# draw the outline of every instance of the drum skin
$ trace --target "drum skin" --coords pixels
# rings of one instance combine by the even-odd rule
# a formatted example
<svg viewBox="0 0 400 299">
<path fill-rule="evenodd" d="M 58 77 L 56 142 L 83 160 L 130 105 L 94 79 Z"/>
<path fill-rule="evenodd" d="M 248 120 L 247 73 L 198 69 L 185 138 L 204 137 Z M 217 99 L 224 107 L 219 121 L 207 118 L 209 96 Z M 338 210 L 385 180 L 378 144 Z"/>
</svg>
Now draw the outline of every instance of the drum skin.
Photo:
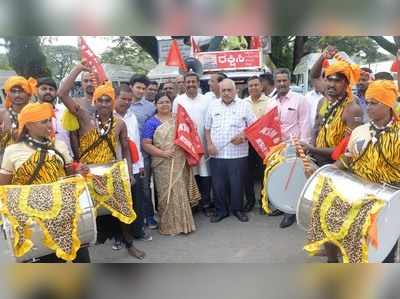
<svg viewBox="0 0 400 299">
<path fill-rule="evenodd" d="M 391 186 L 372 183 L 357 176 L 349 172 L 343 171 L 332 165 L 325 165 L 317 170 L 308 180 L 301 193 L 298 201 L 297 212 L 297 222 L 300 227 L 307 230 L 311 221 L 312 207 L 312 199 L 318 178 L 322 176 L 330 178 L 335 186 L 336 190 L 346 198 L 350 202 L 358 200 L 363 197 L 369 195 L 373 195 L 387 203 L 379 213 L 377 220 L 377 227 L 379 244 L 378 249 L 370 245 L 368 249 L 368 262 L 382 262 L 390 252 L 400 235 L 400 219 L 399 215 L 400 209 L 400 189 Z"/>
<path fill-rule="evenodd" d="M 80 204 L 81 212 L 78 224 L 78 236 L 81 242 L 81 247 L 95 244 L 97 238 L 96 217 L 93 203 L 90 196 L 89 190 L 85 186 L 85 188 L 80 196 Z M 27 262 L 53 253 L 55 253 L 43 244 L 43 233 L 39 226 L 34 221 L 31 226 L 32 233 L 32 237 L 31 239 L 34 245 L 31 250 L 21 257 L 15 257 L 16 262 Z M 6 217 L 3 216 L 4 227 L 10 250 L 13 252 L 12 246 L 13 234 L 12 228 Z"/>
<path fill-rule="evenodd" d="M 288 214 L 296 214 L 297 201 L 305 184 L 307 179 L 304 173 L 304 168 L 302 160 L 296 157 L 286 158 L 286 159 L 272 170 L 268 178 L 268 196 L 270 201 L 274 206 L 276 208 Z"/>
</svg>

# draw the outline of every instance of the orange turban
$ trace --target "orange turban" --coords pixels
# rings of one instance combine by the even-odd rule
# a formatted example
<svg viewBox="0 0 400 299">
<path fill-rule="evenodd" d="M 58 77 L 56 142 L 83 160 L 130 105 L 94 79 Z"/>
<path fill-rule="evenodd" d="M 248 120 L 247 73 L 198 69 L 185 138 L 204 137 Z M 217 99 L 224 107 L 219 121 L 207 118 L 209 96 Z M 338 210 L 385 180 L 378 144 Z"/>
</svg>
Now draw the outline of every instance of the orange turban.
<svg viewBox="0 0 400 299">
<path fill-rule="evenodd" d="M 96 103 L 100 97 L 105 96 L 109 96 L 112 100 L 113 106 L 115 102 L 115 91 L 111 82 L 107 82 L 97 87 L 94 92 L 93 98 L 93 102 Z"/>
<path fill-rule="evenodd" d="M 361 71 L 359 66 L 355 64 L 351 64 L 348 62 L 344 60 L 340 59 L 336 59 L 334 63 L 329 66 L 325 69 L 325 73 L 326 77 L 330 76 L 336 73 L 340 73 L 344 75 L 347 79 L 349 83 L 349 86 L 347 92 L 348 92 L 348 96 L 352 97 L 352 91 L 351 86 L 357 84 L 360 78 Z"/>
<path fill-rule="evenodd" d="M 36 122 L 48 119 L 54 117 L 54 112 L 53 107 L 51 104 L 47 103 L 29 103 L 22 109 L 18 116 L 19 128 L 18 134 L 20 135 L 25 125 L 28 123 Z"/>
<path fill-rule="evenodd" d="M 387 80 L 378 80 L 370 83 L 366 91 L 365 98 L 368 99 L 373 99 L 391 108 L 394 112 L 397 105 L 397 100 L 398 94 L 396 86 L 393 81 Z"/>
<path fill-rule="evenodd" d="M 4 89 L 6 93 L 5 106 L 7 108 L 8 108 L 12 105 L 11 101 L 9 97 L 9 93 L 10 93 L 12 88 L 16 86 L 20 86 L 25 92 L 31 96 L 35 94 L 36 94 L 37 88 L 37 81 L 33 78 L 25 79 L 24 77 L 20 76 L 13 76 L 9 78 L 8 78 L 4 85 Z"/>
</svg>

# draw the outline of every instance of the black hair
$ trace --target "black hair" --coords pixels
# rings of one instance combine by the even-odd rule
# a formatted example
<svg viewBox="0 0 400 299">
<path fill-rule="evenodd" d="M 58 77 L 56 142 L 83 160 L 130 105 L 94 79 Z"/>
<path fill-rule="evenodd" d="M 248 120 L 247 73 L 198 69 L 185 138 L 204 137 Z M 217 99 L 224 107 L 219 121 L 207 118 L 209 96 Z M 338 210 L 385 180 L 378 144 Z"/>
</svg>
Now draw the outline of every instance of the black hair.
<svg viewBox="0 0 400 299">
<path fill-rule="evenodd" d="M 184 74 L 184 80 L 185 82 L 187 78 L 190 77 L 196 77 L 198 82 L 200 82 L 200 78 L 198 74 L 194 72 L 188 72 Z"/>
<path fill-rule="evenodd" d="M 258 80 L 261 84 L 261 80 L 260 77 L 256 76 L 252 76 L 247 79 L 247 83 L 248 83 L 253 80 Z"/>
<path fill-rule="evenodd" d="M 114 87 L 115 93 L 115 95 L 118 97 L 119 96 L 121 92 L 126 92 L 131 93 L 132 91 L 129 85 L 127 84 L 121 84 L 121 85 L 116 87 L 115 89 Z"/>
<path fill-rule="evenodd" d="M 268 72 L 266 73 L 264 73 L 259 76 L 259 77 L 261 81 L 265 81 L 268 82 L 269 85 L 273 86 L 274 84 L 274 77 L 272 73 Z"/>
<path fill-rule="evenodd" d="M 278 74 L 286 74 L 288 77 L 290 81 L 291 79 L 291 74 L 289 69 L 285 68 L 277 68 L 274 72 L 274 80 Z"/>
<path fill-rule="evenodd" d="M 392 75 L 388 72 L 379 72 L 374 75 L 376 81 L 377 80 L 389 80 L 393 81 L 394 79 Z"/>
<path fill-rule="evenodd" d="M 38 87 L 42 85 L 48 85 L 54 87 L 57 91 L 57 87 L 58 88 L 56 83 L 52 78 L 48 77 L 42 77 L 37 80 L 37 85 Z"/>
<path fill-rule="evenodd" d="M 158 104 L 157 103 L 162 97 L 166 97 L 170 99 L 172 105 L 173 100 L 167 93 L 163 92 L 159 92 L 156 96 L 154 102 L 154 104 Z"/>
<path fill-rule="evenodd" d="M 148 85 L 155 85 L 159 86 L 158 82 L 153 80 L 149 80 Z"/>
<path fill-rule="evenodd" d="M 129 85 L 133 86 L 137 83 L 141 83 L 145 85 L 146 87 L 148 86 L 150 81 L 147 76 L 143 75 L 138 75 L 136 74 L 132 76 L 129 82 Z"/>
<path fill-rule="evenodd" d="M 370 68 L 366 67 L 362 67 L 361 69 L 360 67 L 360 70 L 366 72 L 370 74 L 372 73 L 372 70 Z"/>
</svg>

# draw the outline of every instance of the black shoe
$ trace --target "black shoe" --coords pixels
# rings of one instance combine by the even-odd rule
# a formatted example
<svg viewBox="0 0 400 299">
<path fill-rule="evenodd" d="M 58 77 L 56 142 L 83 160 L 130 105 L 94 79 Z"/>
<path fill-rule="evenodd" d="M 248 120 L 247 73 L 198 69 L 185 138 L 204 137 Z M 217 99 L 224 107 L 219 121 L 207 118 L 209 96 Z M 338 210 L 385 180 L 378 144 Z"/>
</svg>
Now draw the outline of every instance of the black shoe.
<svg viewBox="0 0 400 299">
<path fill-rule="evenodd" d="M 254 209 L 255 203 L 253 202 L 247 202 L 243 210 L 243 211 L 247 213 L 252 211 L 253 207 Z"/>
<path fill-rule="evenodd" d="M 235 211 L 237 212 L 233 212 L 233 215 L 241 222 L 248 222 L 249 220 L 248 216 L 244 213 L 240 211 Z"/>
<path fill-rule="evenodd" d="M 202 209 L 204 214 L 206 217 L 210 217 L 215 215 L 215 209 L 211 207 L 206 207 Z"/>
<path fill-rule="evenodd" d="M 285 213 L 277 209 L 273 211 L 268 214 L 268 216 L 279 216 L 284 214 Z"/>
<path fill-rule="evenodd" d="M 282 222 L 280 224 L 280 228 L 285 228 L 291 226 L 296 220 L 296 215 L 288 214 L 284 214 L 284 216 Z"/>
<path fill-rule="evenodd" d="M 230 215 L 227 214 L 225 215 L 221 215 L 223 216 L 217 215 L 213 215 L 210 220 L 211 223 L 215 223 L 219 222 Z"/>
</svg>

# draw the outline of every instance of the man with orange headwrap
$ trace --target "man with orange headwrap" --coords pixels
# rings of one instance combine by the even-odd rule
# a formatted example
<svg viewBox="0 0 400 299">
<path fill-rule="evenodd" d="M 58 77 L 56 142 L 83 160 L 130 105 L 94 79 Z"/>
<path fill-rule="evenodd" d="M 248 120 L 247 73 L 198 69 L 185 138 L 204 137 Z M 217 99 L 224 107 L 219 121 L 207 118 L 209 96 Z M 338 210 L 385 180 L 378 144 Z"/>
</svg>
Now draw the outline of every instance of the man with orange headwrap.
<svg viewBox="0 0 400 299">
<path fill-rule="evenodd" d="M 53 183 L 66 176 L 78 171 L 82 174 L 87 174 L 87 167 L 80 167 L 74 170 L 72 166 L 72 158 L 65 143 L 59 140 L 54 140 L 54 134 L 52 122 L 54 115 L 54 111 L 52 105 L 48 103 L 29 103 L 21 111 L 18 116 L 19 127 L 17 136 L 17 143 L 7 146 L 5 150 L 0 172 L 0 185 L 24 185 L 47 184 Z M 87 248 L 80 248 L 77 253 L 76 262 L 90 262 L 89 252 Z M 40 262 L 63 262 L 54 254 L 38 258 Z"/>
<path fill-rule="evenodd" d="M 400 121 L 395 109 L 398 93 L 395 85 L 393 81 L 385 80 L 379 80 L 371 82 L 366 92 L 366 98 L 367 110 L 370 121 L 369 122 L 354 129 L 350 137 L 346 152 L 339 159 L 335 164 L 338 167 L 343 170 L 348 170 L 361 177 L 372 182 L 380 184 L 387 184 L 400 186 L 400 157 L 399 153 L 400 143 Z M 338 262 L 337 255 L 338 251 L 336 246 L 330 245 L 327 251 L 329 262 Z M 394 262 L 396 245 L 391 252 L 383 262 Z"/>
<path fill-rule="evenodd" d="M 360 107 L 353 98 L 352 87 L 359 81 L 360 73 L 360 68 L 356 65 L 350 63 L 337 54 L 333 47 L 328 47 L 321 56 L 310 71 L 313 78 L 319 78 L 321 74 L 322 68 L 325 60 L 330 59 L 334 57 L 334 63 L 328 66 L 324 71 L 326 83 L 326 98 L 322 99 L 318 107 L 317 117 L 315 123 L 312 141 L 311 145 L 304 144 L 305 148 L 315 159 L 319 166 L 333 162 L 331 156 L 334 149 L 351 131 L 351 128 L 363 123 L 362 111 Z"/>
<path fill-rule="evenodd" d="M 115 92 L 111 82 L 108 82 L 99 86 L 94 90 L 93 97 L 93 102 L 95 109 L 94 115 L 90 114 L 87 110 L 83 108 L 69 96 L 69 91 L 73 88 L 75 80 L 80 73 L 85 72 L 91 72 L 90 67 L 82 63 L 75 66 L 69 75 L 59 89 L 58 94 L 64 104 L 68 109 L 77 119 L 79 123 L 78 135 L 79 147 L 79 161 L 86 164 L 106 164 L 116 160 L 125 159 L 127 162 L 131 184 L 134 184 L 131 159 L 129 150 L 127 130 L 126 124 L 118 114 L 114 113 L 115 97 Z M 116 237 L 118 227 L 114 229 L 106 228 L 102 229 L 106 224 L 101 222 L 109 215 L 98 217 L 99 235 L 98 241 L 103 242 L 108 238 Z M 127 225 L 121 225 L 125 239 L 131 239 L 125 242 L 129 254 L 140 259 L 144 257 L 144 253 L 133 246 L 133 239 L 130 234 L 125 236 Z"/>
<path fill-rule="evenodd" d="M 12 76 L 4 83 L 4 89 L 6 93 L 6 97 L 4 105 L 5 108 L 0 109 L 0 162 L 6 146 L 15 143 L 17 137 L 16 134 L 19 126 L 18 121 L 18 115 L 22 108 L 29 103 L 31 96 L 36 93 L 36 80 L 32 78 L 26 79 L 20 76 Z"/>
</svg>

